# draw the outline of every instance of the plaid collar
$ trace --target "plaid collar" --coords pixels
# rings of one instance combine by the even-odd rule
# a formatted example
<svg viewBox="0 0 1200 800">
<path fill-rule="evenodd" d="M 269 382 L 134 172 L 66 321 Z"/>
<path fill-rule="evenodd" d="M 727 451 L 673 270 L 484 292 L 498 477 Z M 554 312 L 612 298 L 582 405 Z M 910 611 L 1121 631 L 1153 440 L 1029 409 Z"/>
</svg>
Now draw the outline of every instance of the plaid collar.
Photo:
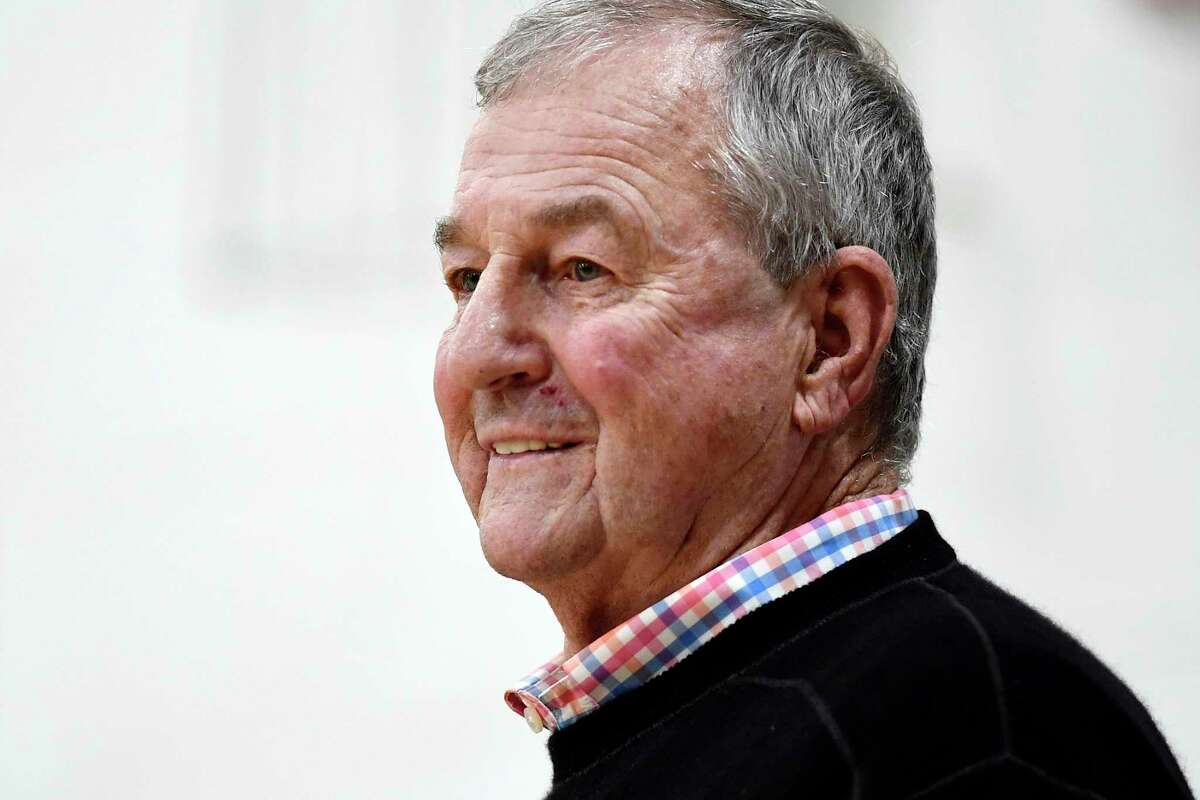
<svg viewBox="0 0 1200 800">
<path fill-rule="evenodd" d="M 555 657 L 505 692 L 505 703 L 525 718 L 533 732 L 563 729 L 611 699 L 641 685 L 664 672 L 751 611 L 809 583 L 859 555 L 867 553 L 916 520 L 918 514 L 906 490 L 849 502 L 722 564 L 613 629 L 570 658 Z"/>
</svg>

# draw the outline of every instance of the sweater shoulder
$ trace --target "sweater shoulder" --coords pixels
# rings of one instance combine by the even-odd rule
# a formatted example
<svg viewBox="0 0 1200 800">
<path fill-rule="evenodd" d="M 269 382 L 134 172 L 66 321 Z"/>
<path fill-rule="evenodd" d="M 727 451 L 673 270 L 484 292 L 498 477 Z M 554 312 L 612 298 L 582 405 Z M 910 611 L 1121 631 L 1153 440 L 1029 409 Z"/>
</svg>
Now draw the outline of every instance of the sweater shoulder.
<svg viewBox="0 0 1200 800">
<path fill-rule="evenodd" d="M 932 576 L 911 578 L 847 605 L 797 635 L 732 683 L 784 686 L 790 681 L 805 684 L 809 702 L 817 705 L 846 752 L 862 791 L 885 790 L 900 796 L 992 759 L 1016 758 L 1058 781 L 1104 797 L 1137 796 L 1131 780 L 1158 793 L 1141 796 L 1190 797 L 1178 766 L 1148 713 L 1124 684 L 1086 648 L 1043 615 L 958 562 Z"/>
<path fill-rule="evenodd" d="M 782 687 L 793 681 L 807 687 L 808 701 L 819 707 L 854 766 L 855 778 L 864 797 L 882 791 L 887 796 L 904 796 L 957 771 L 1003 754 L 1006 742 L 1004 714 L 986 644 L 975 623 L 946 593 L 921 576 L 914 576 L 847 604 L 790 639 L 773 654 L 731 682 Z"/>
<path fill-rule="evenodd" d="M 1103 796 L 1191 797 L 1177 763 L 1148 711 L 1124 682 L 1086 646 L 1039 611 L 966 566 L 959 565 L 929 581 L 973 618 L 988 646 L 997 683 L 998 698 L 1004 713 L 1008 753 L 1073 784 Z"/>
</svg>

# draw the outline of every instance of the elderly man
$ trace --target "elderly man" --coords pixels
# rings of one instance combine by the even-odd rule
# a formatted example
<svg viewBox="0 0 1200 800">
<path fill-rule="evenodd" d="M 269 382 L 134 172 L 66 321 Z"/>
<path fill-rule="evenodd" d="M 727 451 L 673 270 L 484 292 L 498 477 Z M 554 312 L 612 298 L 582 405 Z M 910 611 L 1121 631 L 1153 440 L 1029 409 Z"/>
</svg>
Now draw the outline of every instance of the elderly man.
<svg viewBox="0 0 1200 800">
<path fill-rule="evenodd" d="M 509 690 L 505 699 L 537 731 L 548 727 L 554 797 L 1169 798 L 1190 796 L 1180 770 L 1144 707 L 1097 659 L 1052 624 L 963 565 L 902 487 L 916 445 L 935 266 L 931 168 L 912 101 L 881 55 L 815 3 L 791 0 L 553 0 L 521 16 L 486 58 L 477 76 L 482 113 L 467 143 L 451 215 L 438 223 L 436 241 L 457 311 L 439 347 L 434 386 L 451 459 L 493 568 L 543 594 L 564 630 L 563 652 Z"/>
</svg>

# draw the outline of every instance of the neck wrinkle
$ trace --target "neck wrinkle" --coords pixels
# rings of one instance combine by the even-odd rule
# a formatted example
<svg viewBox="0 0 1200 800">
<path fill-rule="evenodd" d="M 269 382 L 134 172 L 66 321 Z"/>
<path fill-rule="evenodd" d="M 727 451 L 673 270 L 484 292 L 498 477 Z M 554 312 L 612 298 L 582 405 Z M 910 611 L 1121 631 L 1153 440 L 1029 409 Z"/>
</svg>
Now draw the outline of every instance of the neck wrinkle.
<svg viewBox="0 0 1200 800">
<path fill-rule="evenodd" d="M 681 578 L 676 586 L 658 587 L 634 608 L 623 608 L 615 614 L 616 604 L 609 602 L 582 617 L 576 613 L 556 614 L 564 633 L 563 658 L 569 658 L 633 615 L 714 568 L 817 517 L 824 512 L 850 501 L 894 492 L 900 487 L 896 472 L 867 451 L 863 443 L 843 433 L 835 438 L 819 438 L 808 443 L 799 458 L 792 478 L 779 498 L 750 528 L 750 532 L 729 543 L 728 537 L 726 546 L 701 549 L 695 555 L 695 569 L 680 570 Z M 682 547 L 676 554 L 683 555 Z"/>
</svg>

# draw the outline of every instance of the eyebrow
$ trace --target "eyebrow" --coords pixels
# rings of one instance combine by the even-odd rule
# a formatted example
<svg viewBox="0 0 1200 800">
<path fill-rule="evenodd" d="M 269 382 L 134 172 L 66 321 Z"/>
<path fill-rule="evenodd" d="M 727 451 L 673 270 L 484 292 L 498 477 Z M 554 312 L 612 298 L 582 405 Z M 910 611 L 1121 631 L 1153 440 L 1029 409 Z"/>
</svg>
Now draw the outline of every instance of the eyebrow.
<svg viewBox="0 0 1200 800">
<path fill-rule="evenodd" d="M 607 199 L 597 195 L 586 195 L 575 199 L 547 205 L 534 214 L 533 221 L 537 226 L 556 228 L 579 227 L 598 222 L 606 222 L 615 226 L 617 222 L 617 213 Z"/>
<path fill-rule="evenodd" d="M 549 228 L 565 228 L 580 227 L 599 222 L 607 223 L 615 227 L 621 227 L 618 213 L 607 199 L 597 195 L 586 195 L 581 197 L 546 205 L 534 213 L 531 220 L 535 226 Z M 467 238 L 465 227 L 460 220 L 452 216 L 439 218 L 435 223 L 433 241 L 438 251 L 443 252 L 449 247 L 463 242 Z"/>
<path fill-rule="evenodd" d="M 449 247 L 460 242 L 464 239 L 463 227 L 459 221 L 453 217 L 448 216 L 437 219 L 434 227 L 433 242 L 438 252 L 442 253 Z"/>
</svg>

